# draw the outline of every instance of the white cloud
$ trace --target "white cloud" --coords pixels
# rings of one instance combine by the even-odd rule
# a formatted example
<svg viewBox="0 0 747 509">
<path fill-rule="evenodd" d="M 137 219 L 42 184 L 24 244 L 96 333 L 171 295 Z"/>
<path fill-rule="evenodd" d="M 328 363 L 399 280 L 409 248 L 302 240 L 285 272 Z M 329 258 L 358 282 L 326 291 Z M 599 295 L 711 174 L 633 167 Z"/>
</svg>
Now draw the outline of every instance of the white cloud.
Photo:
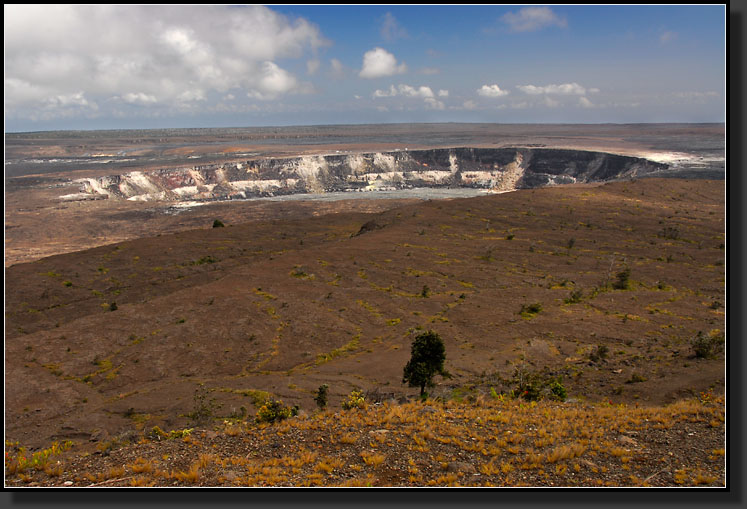
<svg viewBox="0 0 747 509">
<path fill-rule="evenodd" d="M 122 98 L 125 102 L 132 104 L 152 104 L 157 102 L 157 98 L 155 96 L 147 94 L 140 92 L 134 93 L 130 92 L 123 95 Z"/>
<path fill-rule="evenodd" d="M 391 85 L 389 90 L 381 90 L 377 89 L 373 94 L 373 98 L 390 97 L 396 96 L 398 92 L 394 85 Z"/>
<path fill-rule="evenodd" d="M 584 108 L 594 108 L 595 106 L 590 100 L 583 96 L 579 98 L 579 105 Z"/>
<path fill-rule="evenodd" d="M 308 61 L 307 62 L 307 74 L 312 75 L 314 75 L 318 70 L 321 64 L 321 62 L 317 59 L 312 59 Z"/>
<path fill-rule="evenodd" d="M 378 98 L 401 97 L 423 99 L 426 109 L 441 110 L 445 110 L 445 104 L 437 99 L 432 89 L 427 86 L 414 87 L 406 84 L 399 84 L 398 86 L 390 85 L 389 89 L 382 90 L 378 88 L 372 95 L 373 98 Z M 438 90 L 438 97 L 448 97 L 449 93 L 448 90 Z"/>
<path fill-rule="evenodd" d="M 330 62 L 331 74 L 334 79 L 342 79 L 345 75 L 345 68 L 343 64 L 337 59 L 333 58 Z"/>
<path fill-rule="evenodd" d="M 97 108 L 96 104 L 91 104 L 85 97 L 83 92 L 77 92 L 77 93 L 58 95 L 47 99 L 47 105 L 50 107 L 55 107 L 59 106 L 61 107 L 80 106 Z"/>
<path fill-rule="evenodd" d="M 534 31 L 551 26 L 567 27 L 567 23 L 566 19 L 556 14 L 548 7 L 527 7 L 515 12 L 510 12 L 502 16 L 501 20 L 507 24 L 512 32 L 519 32 Z"/>
<path fill-rule="evenodd" d="M 44 109 L 49 117 L 55 115 L 51 108 L 90 107 L 96 103 L 121 114 L 131 105 L 148 105 L 151 112 L 155 109 L 183 108 L 185 104 L 206 103 L 211 91 L 223 96 L 230 91 L 241 95 L 268 98 L 308 91 L 309 87 L 277 64 L 278 59 L 292 59 L 312 55 L 308 69 L 313 72 L 317 49 L 328 44 L 317 26 L 301 18 L 292 19 L 263 6 L 77 5 L 8 5 L 5 9 L 5 96 L 6 114 L 16 118 L 30 117 L 32 111 Z M 73 104 L 77 93 L 84 94 L 77 105 Z"/>
<path fill-rule="evenodd" d="M 373 94 L 374 99 L 375 98 L 401 96 L 409 97 L 428 98 L 432 98 L 435 96 L 431 88 L 426 86 L 421 86 L 416 88 L 406 84 L 401 84 L 396 87 L 392 84 L 388 90 L 376 90 Z M 444 96 L 441 93 L 445 92 L 448 96 L 448 91 L 441 90 L 439 95 Z"/>
<path fill-rule="evenodd" d="M 496 84 L 491 85 L 484 85 L 479 89 L 477 91 L 478 94 L 485 97 L 501 97 L 509 94 L 509 91 L 500 89 L 500 87 Z"/>
<path fill-rule="evenodd" d="M 445 109 L 445 105 L 443 102 L 431 97 L 428 97 L 424 99 L 426 105 L 426 109 L 443 110 Z"/>
<path fill-rule="evenodd" d="M 363 78 L 376 78 L 405 73 L 407 68 L 405 63 L 398 64 L 394 55 L 381 48 L 377 47 L 369 51 L 364 54 L 362 71 L 358 75 Z"/>
<path fill-rule="evenodd" d="M 399 23 L 393 15 L 389 12 L 387 12 L 382 19 L 380 31 L 381 35 L 387 42 L 391 42 L 397 39 L 408 37 L 408 33 Z"/>
<path fill-rule="evenodd" d="M 527 94 L 532 95 L 548 94 L 567 95 L 583 95 L 586 93 L 586 89 L 582 86 L 574 82 L 575 83 L 569 83 L 558 85 L 552 84 L 544 86 L 524 85 L 517 86 L 518 89 Z"/>
<path fill-rule="evenodd" d="M 550 108 L 554 108 L 560 106 L 560 103 L 556 100 L 555 100 L 548 96 L 544 96 L 544 104 Z"/>
<path fill-rule="evenodd" d="M 462 105 L 464 109 L 469 110 L 476 110 L 478 106 L 476 102 L 472 100 L 466 100 Z"/>
</svg>

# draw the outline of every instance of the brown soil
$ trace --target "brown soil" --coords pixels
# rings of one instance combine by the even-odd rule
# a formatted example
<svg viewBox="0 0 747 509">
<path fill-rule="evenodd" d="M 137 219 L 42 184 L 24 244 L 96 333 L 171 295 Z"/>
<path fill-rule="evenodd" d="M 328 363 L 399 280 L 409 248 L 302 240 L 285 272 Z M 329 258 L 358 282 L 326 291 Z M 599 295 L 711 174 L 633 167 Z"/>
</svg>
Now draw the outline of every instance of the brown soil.
<svg viewBox="0 0 747 509">
<path fill-rule="evenodd" d="M 245 411 L 251 418 L 256 411 L 252 396 L 264 391 L 311 414 L 317 388 L 325 382 L 330 388 L 330 407 L 336 410 L 354 387 L 410 398 L 418 392 L 401 384 L 402 370 L 418 328 L 435 330 L 445 339 L 450 380 L 440 380 L 432 395 L 446 398 L 511 391 L 516 368 L 561 378 L 572 407 L 598 402 L 653 408 L 711 391 L 716 398 L 724 389 L 724 357 L 696 359 L 690 344 L 699 331 L 717 336 L 724 328 L 724 182 L 640 180 L 603 185 L 529 190 L 479 198 L 412 203 L 370 214 L 349 211 L 317 216 L 324 204 L 273 205 L 259 219 L 203 213 L 199 229 L 128 241 L 6 268 L 6 438 L 31 448 L 49 447 L 51 441 L 74 440 L 73 456 L 141 435 L 157 425 L 166 430 L 196 427 L 194 416 L 206 408 L 212 419 L 195 437 L 204 447 L 259 447 L 257 454 L 267 457 L 262 440 L 276 432 L 269 428 L 243 435 L 211 434 L 210 428 Z M 660 432 L 643 421 L 622 427 L 650 437 L 641 442 L 652 451 L 641 472 L 622 471 L 586 480 L 627 484 L 646 479 L 667 449 L 676 456 L 648 484 L 723 484 L 723 463 L 713 451 L 723 440 L 723 424 L 717 413 L 687 411 Z M 156 468 L 187 468 L 202 450 L 183 441 L 168 440 L 125 449 L 124 455 L 170 456 Z M 86 463 L 96 456 L 66 460 L 62 468 L 101 473 L 115 452 L 96 463 Z M 401 464 L 373 472 L 376 485 L 400 484 Z M 566 483 L 569 477 L 494 477 L 488 482 Z M 29 483 L 51 484 L 74 478 L 35 473 Z M 314 442 L 332 433 L 320 424 L 302 440 Z M 432 454 L 454 462 L 459 450 L 434 448 Z M 631 271 L 626 289 L 612 288 L 626 267 Z M 523 306 L 542 304 L 537 315 L 520 314 Z M 212 217 L 222 217 L 228 228 L 210 228 Z M 695 438 L 680 449 L 671 444 L 687 436 Z M 297 211 L 273 220 L 282 206 Z M 579 303 L 567 302 L 574 290 L 582 290 Z M 218 483 L 218 474 L 198 482 Z M 357 448 L 345 453 L 361 459 Z M 333 447 L 319 454 L 338 454 Z M 360 229 L 372 220 L 377 227 Z"/>
</svg>

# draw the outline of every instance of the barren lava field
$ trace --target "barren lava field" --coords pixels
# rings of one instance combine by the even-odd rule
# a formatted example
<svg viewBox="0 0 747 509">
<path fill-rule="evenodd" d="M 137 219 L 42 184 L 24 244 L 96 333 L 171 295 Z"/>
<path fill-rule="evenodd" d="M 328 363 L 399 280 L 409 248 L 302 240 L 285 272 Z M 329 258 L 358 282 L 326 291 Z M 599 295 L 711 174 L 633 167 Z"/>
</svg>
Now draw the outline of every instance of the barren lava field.
<svg viewBox="0 0 747 509">
<path fill-rule="evenodd" d="M 152 236 L 6 267 L 6 279 L 6 486 L 338 485 L 377 486 L 514 485 L 723 486 L 725 482 L 724 353 L 698 358 L 691 345 L 697 336 L 720 338 L 725 332 L 725 210 L 723 181 L 641 179 L 607 184 L 533 189 L 475 198 L 391 204 L 392 209 L 368 213 L 345 211 L 334 214 L 249 221 L 213 228 L 211 219 L 195 230 Z M 434 330 L 444 339 L 450 379 L 437 378 L 429 401 L 417 402 L 417 390 L 401 383 L 412 340 L 422 330 Z M 567 393 L 565 401 L 530 402 L 510 396 L 522 375 L 557 379 Z M 255 424 L 255 414 L 267 395 L 300 408 L 300 415 L 276 424 Z M 53 441 L 59 445 L 42 465 L 22 467 L 20 456 L 51 449 Z M 366 409 L 342 410 L 341 405 L 357 387 L 366 393 Z M 329 385 L 328 410 L 318 411 L 314 399 L 320 384 Z"/>
</svg>

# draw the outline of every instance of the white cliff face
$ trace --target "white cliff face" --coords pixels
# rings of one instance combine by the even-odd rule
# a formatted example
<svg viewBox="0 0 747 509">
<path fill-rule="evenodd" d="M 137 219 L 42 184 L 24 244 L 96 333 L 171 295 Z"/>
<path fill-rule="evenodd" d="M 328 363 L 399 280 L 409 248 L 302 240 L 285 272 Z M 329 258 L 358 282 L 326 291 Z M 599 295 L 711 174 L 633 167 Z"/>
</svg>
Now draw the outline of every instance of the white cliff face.
<svg viewBox="0 0 747 509">
<path fill-rule="evenodd" d="M 503 192 L 516 189 L 516 186 L 519 180 L 523 177 L 525 169 L 523 165 L 523 155 L 517 150 L 514 160 L 503 168 L 503 171 L 499 173 L 491 188 L 497 192 Z"/>
<path fill-rule="evenodd" d="M 301 193 L 319 193 L 339 191 L 368 191 L 406 189 L 416 187 L 465 187 L 504 192 L 526 187 L 604 180 L 661 171 L 666 165 L 645 160 L 602 153 L 548 149 L 461 149 L 457 148 L 401 152 L 299 157 L 156 171 L 147 173 L 137 171 L 115 176 L 81 179 L 81 192 L 91 196 L 138 201 L 165 200 L 170 201 L 235 199 Z"/>
<path fill-rule="evenodd" d="M 457 173 L 459 169 L 457 157 L 455 153 L 451 152 L 449 155 L 449 164 L 451 173 Z"/>
</svg>

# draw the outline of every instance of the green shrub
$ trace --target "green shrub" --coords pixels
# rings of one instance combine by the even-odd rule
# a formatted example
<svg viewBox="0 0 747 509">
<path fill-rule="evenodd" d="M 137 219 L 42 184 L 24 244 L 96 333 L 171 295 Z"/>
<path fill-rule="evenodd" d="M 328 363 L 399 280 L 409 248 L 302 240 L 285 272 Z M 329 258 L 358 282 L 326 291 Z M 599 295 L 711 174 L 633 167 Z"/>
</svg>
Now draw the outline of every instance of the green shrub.
<svg viewBox="0 0 747 509">
<path fill-rule="evenodd" d="M 551 400 L 564 401 L 567 397 L 567 392 L 561 381 L 560 377 L 555 377 L 545 372 L 531 372 L 524 367 L 517 367 L 509 383 L 515 387 L 508 393 L 515 398 L 520 398 L 530 401 L 538 401 L 546 398 Z"/>
<path fill-rule="evenodd" d="M 564 302 L 567 304 L 574 304 L 579 303 L 582 301 L 583 295 L 583 290 L 579 288 L 572 291 L 569 296 Z"/>
<path fill-rule="evenodd" d="M 630 284 L 629 280 L 631 273 L 631 269 L 627 267 L 616 274 L 617 279 L 613 284 L 614 289 L 624 290 L 629 288 L 629 284 Z"/>
<path fill-rule="evenodd" d="M 282 420 L 298 414 L 298 406 L 291 407 L 285 406 L 282 401 L 269 398 L 257 412 L 256 421 L 259 422 L 266 422 L 271 423 Z"/>
<path fill-rule="evenodd" d="M 537 314 L 543 310 L 541 303 L 537 302 L 530 304 L 523 304 L 519 312 L 522 317 L 528 319 L 532 318 Z"/>
<path fill-rule="evenodd" d="M 347 401 L 342 402 L 342 408 L 345 410 L 356 408 L 364 409 L 366 406 L 365 398 L 363 393 L 360 389 L 356 389 L 351 392 Z"/>
<path fill-rule="evenodd" d="M 215 219 L 213 223 L 213 228 L 219 227 L 223 227 L 225 226 L 223 222 L 218 219 Z"/>
<path fill-rule="evenodd" d="M 605 345 L 598 345 L 596 349 L 589 354 L 589 357 L 592 362 L 598 362 L 607 358 L 609 352 L 609 348 Z"/>
<path fill-rule="evenodd" d="M 724 349 L 725 345 L 725 335 L 721 332 L 713 333 L 706 335 L 701 331 L 699 331 L 696 337 L 691 340 L 691 346 L 697 358 L 702 358 L 709 359 L 717 357 Z"/>
<path fill-rule="evenodd" d="M 565 401 L 567 397 L 567 392 L 564 386 L 558 381 L 554 381 L 549 384 L 550 393 L 551 393 L 550 399 L 561 401 Z"/>
<path fill-rule="evenodd" d="M 314 398 L 316 403 L 320 410 L 323 410 L 327 406 L 328 398 L 328 385 L 323 383 L 318 389 L 316 397 Z"/>
</svg>

